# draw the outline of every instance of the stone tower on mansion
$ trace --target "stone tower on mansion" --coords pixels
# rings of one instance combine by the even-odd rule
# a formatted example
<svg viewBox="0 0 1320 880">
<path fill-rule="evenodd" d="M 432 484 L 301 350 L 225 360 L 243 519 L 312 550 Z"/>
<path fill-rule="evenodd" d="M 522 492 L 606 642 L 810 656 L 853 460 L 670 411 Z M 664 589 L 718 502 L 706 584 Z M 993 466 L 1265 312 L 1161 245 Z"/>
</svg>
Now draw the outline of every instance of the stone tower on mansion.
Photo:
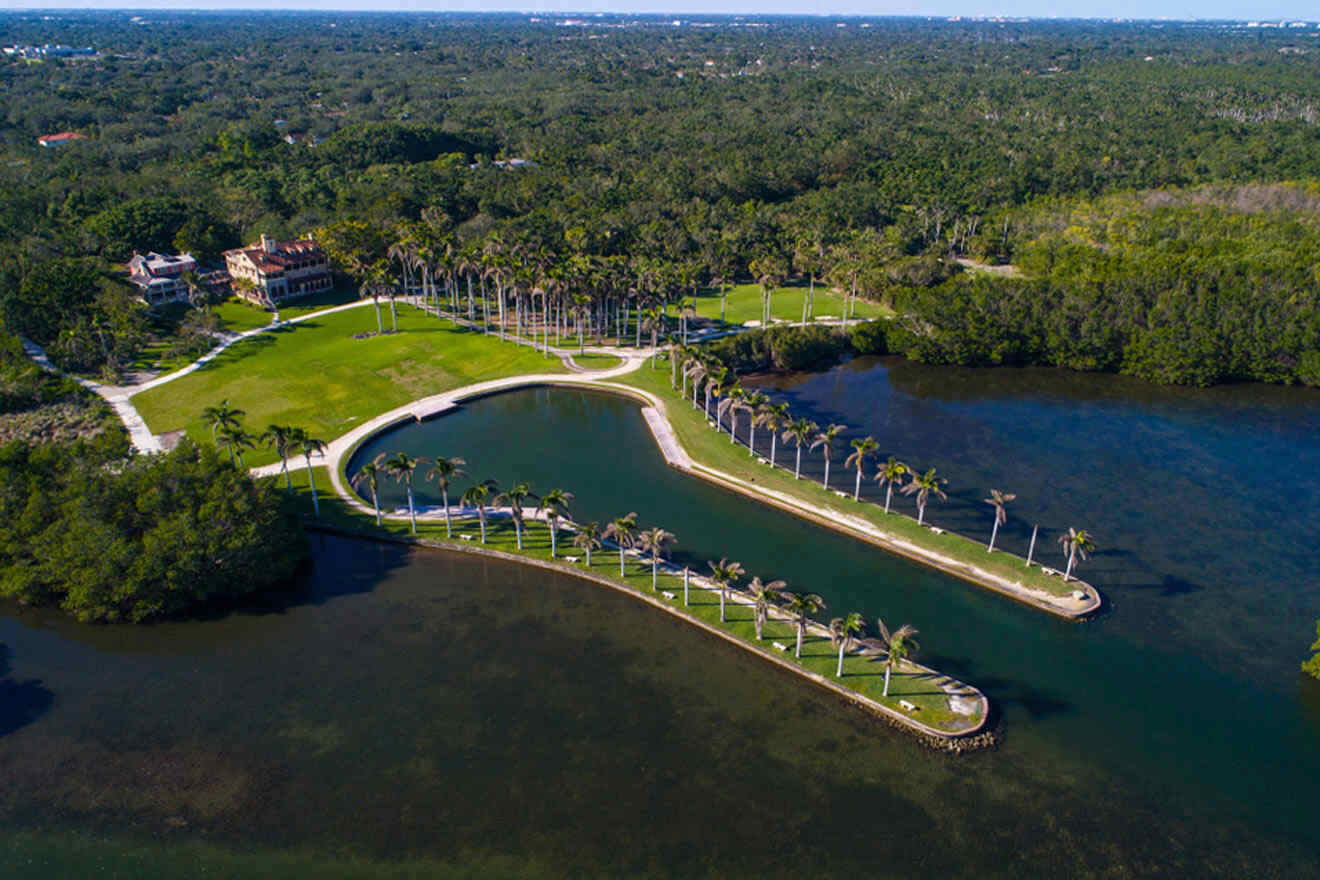
<svg viewBox="0 0 1320 880">
<path fill-rule="evenodd" d="M 323 250 L 310 238 L 278 242 L 263 234 L 259 243 L 246 247 L 226 251 L 224 255 L 234 294 L 262 304 L 273 304 L 285 299 L 330 289 L 333 285 L 328 260 Z M 239 279 L 245 279 L 252 284 L 244 284 Z"/>
</svg>

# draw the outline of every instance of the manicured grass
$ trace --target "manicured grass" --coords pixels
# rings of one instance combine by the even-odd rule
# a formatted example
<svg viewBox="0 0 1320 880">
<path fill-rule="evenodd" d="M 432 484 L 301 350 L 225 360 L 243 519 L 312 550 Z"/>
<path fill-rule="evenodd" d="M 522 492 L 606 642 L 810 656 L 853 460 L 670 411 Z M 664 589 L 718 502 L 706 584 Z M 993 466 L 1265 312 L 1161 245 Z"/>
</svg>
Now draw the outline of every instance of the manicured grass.
<svg viewBox="0 0 1320 880">
<path fill-rule="evenodd" d="M 221 329 L 231 333 L 238 333 L 272 324 L 273 313 L 234 297 L 213 308 L 220 320 Z"/>
<path fill-rule="evenodd" d="M 612 355 L 589 352 L 585 354 L 573 354 L 573 359 L 578 365 L 591 370 L 604 370 L 616 367 L 623 363 L 625 359 Z"/>
<path fill-rule="evenodd" d="M 884 669 L 882 660 L 851 654 L 845 657 L 843 679 L 836 679 L 837 650 L 828 638 L 809 633 L 804 637 L 802 659 L 792 657 L 796 629 L 789 621 L 772 619 L 766 622 L 763 641 L 756 642 L 752 607 L 729 601 L 726 605 L 726 622 L 719 621 L 719 594 L 692 584 L 689 605 L 683 608 L 683 582 L 681 574 L 659 571 L 657 590 L 653 592 L 651 563 L 632 556 L 626 557 L 624 578 L 619 576 L 619 553 L 609 548 L 593 552 L 591 567 L 587 567 L 584 554 L 572 546 L 573 533 L 562 527 L 559 536 L 559 563 L 567 571 L 587 571 L 682 610 L 688 616 L 731 635 L 771 657 L 783 660 L 843 685 L 934 728 L 955 731 L 973 726 L 980 719 L 949 712 L 946 694 L 935 685 L 940 678 L 912 667 L 895 668 L 888 697 L 883 696 Z M 321 495 L 321 522 L 329 526 L 397 537 L 410 537 L 408 517 L 387 520 L 378 528 L 372 515 L 358 512 L 330 492 L 327 468 L 317 467 L 314 476 Z M 487 548 L 540 560 L 550 560 L 550 533 L 545 522 L 528 522 L 523 531 L 523 550 L 517 549 L 515 529 L 511 519 L 490 517 L 487 526 Z M 480 546 L 480 526 L 475 517 L 454 521 L 454 540 L 446 539 L 444 521 L 419 521 L 417 538 L 444 546 Z M 305 469 L 293 475 L 302 506 L 312 510 Z M 906 700 L 920 707 L 916 714 L 904 711 L 898 701 Z M 562 560 L 567 555 L 582 557 L 576 564 Z M 789 648 L 781 652 L 772 646 L 777 641 Z M 674 600 L 663 599 L 664 590 L 676 595 Z M 461 540 L 462 533 L 472 536 L 470 541 Z M 750 571 L 743 582 L 756 574 Z"/>
<path fill-rule="evenodd" d="M 399 333 L 354 340 L 353 334 L 376 331 L 372 307 L 343 311 L 240 341 L 196 372 L 131 398 L 154 434 L 186 428 L 192 438 L 209 441 L 211 431 L 201 422 L 201 410 L 224 399 L 246 412 L 246 429 L 258 433 L 271 423 L 300 426 L 327 442 L 366 420 L 413 400 L 475 382 L 516 374 L 565 372 L 560 360 L 475 332 L 454 329 L 452 324 L 399 305 Z M 271 451 L 259 448 L 244 455 L 248 466 L 277 460 Z M 383 320 L 390 326 L 387 308 Z"/>
<path fill-rule="evenodd" d="M 728 288 L 725 319 L 729 324 L 742 324 L 748 321 L 759 321 L 762 315 L 760 286 L 753 284 L 743 284 Z M 776 289 L 771 296 L 772 314 L 776 320 L 798 322 L 802 321 L 803 305 L 809 289 L 808 285 L 794 285 Z M 813 313 L 817 318 L 824 316 L 839 318 L 843 315 L 845 297 L 818 283 L 815 288 L 815 305 Z M 719 289 L 707 289 L 699 292 L 695 301 L 698 315 L 719 320 L 721 305 Z M 859 319 L 891 316 L 892 312 L 882 306 L 858 298 L 854 316 Z"/>
<path fill-rule="evenodd" d="M 895 537 L 1032 588 L 1065 597 L 1078 587 L 1074 582 L 1064 583 L 1061 577 L 1044 575 L 1036 563 L 1027 569 L 1024 559 L 1004 552 L 987 553 L 984 545 L 953 533 L 935 534 L 925 527 L 918 526 L 914 518 L 897 512 L 885 514 L 882 507 L 865 501 L 859 502 L 841 498 L 812 480 L 795 480 L 791 469 L 795 452 L 790 443 L 779 443 L 778 468 L 772 469 L 749 455 L 746 446 L 730 444 L 727 432 L 717 433 L 708 424 L 701 410 L 695 409 L 670 388 L 668 365 L 663 370 L 642 370 L 617 378 L 613 382 L 647 390 L 666 401 L 667 414 L 681 445 L 695 461 L 741 479 L 788 495 L 834 514 L 861 518 Z M 834 462 L 835 486 L 840 490 L 852 487 L 852 472 L 842 467 L 844 453 L 841 447 Z M 928 508 L 928 519 L 938 516 L 938 508 Z"/>
</svg>

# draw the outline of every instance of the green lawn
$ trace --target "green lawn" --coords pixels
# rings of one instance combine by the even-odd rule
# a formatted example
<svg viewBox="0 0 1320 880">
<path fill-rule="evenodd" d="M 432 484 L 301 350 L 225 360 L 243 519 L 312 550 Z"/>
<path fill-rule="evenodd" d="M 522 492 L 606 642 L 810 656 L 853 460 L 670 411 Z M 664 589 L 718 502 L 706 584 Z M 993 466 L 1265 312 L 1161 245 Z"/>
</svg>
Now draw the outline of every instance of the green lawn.
<svg viewBox="0 0 1320 880">
<path fill-rule="evenodd" d="M 692 586 L 685 614 L 732 635 L 766 655 L 789 662 L 837 682 L 937 729 L 956 731 L 974 726 L 980 719 L 950 713 L 945 695 L 935 684 L 941 678 L 911 667 L 893 672 L 888 698 L 883 696 L 883 662 L 854 654 L 845 657 L 843 679 L 835 679 L 837 652 L 828 638 L 807 634 L 800 662 L 793 657 L 795 629 L 790 622 L 772 619 L 766 623 L 763 642 L 755 640 L 752 608 L 728 601 L 725 623 L 719 621 L 719 593 Z M 624 578 L 619 577 L 619 553 L 607 549 L 593 552 L 590 569 L 582 559 L 578 563 L 560 562 L 566 571 L 589 571 L 643 594 L 659 598 L 664 590 L 677 596 L 666 603 L 683 608 L 683 576 L 660 572 L 657 592 L 652 591 L 651 565 L 634 557 L 627 557 Z M 371 515 L 360 513 L 332 494 L 326 468 L 317 467 L 314 475 L 321 497 L 321 521 L 327 525 L 367 533 L 382 533 L 399 537 L 410 536 L 409 520 L 386 520 L 378 530 Z M 487 528 L 488 548 L 542 560 L 550 560 L 550 537 L 547 525 L 541 522 L 529 523 L 524 531 L 522 552 L 517 549 L 515 531 L 511 519 L 490 519 Z M 480 527 L 476 518 L 454 521 L 454 541 L 446 540 L 444 522 L 419 522 L 418 538 L 447 547 L 480 545 Z M 293 477 L 303 505 L 311 512 L 310 493 L 306 490 L 307 472 L 301 469 Z M 571 545 L 572 534 L 561 528 L 559 539 L 559 555 L 585 556 Z M 898 700 L 906 700 L 920 707 L 914 714 L 903 710 Z M 781 652 L 772 646 L 777 641 L 789 648 Z M 462 541 L 461 534 L 472 535 L 471 541 Z"/>
<path fill-rule="evenodd" d="M 426 316 L 411 307 L 399 305 L 399 333 L 354 340 L 353 334 L 376 330 L 372 307 L 348 310 L 243 340 L 196 372 L 131 398 L 154 434 L 185 428 L 194 439 L 209 441 L 210 431 L 199 418 L 203 409 L 224 399 L 246 412 L 247 430 L 258 433 L 271 423 L 301 426 L 322 440 L 331 440 L 366 420 L 409 401 L 468 384 L 515 374 L 565 372 L 559 359 L 547 359 L 529 349 L 470 331 L 456 331 L 449 322 Z M 254 465 L 276 460 L 271 451 L 260 448 L 245 455 L 246 463 Z"/>
<path fill-rule="evenodd" d="M 265 326 L 271 323 L 273 316 L 271 312 L 235 297 L 231 297 L 214 309 L 221 320 L 222 329 L 234 333 Z M 287 320 L 316 311 L 357 301 L 358 297 L 354 289 L 336 288 L 286 302 L 279 308 L 279 318 Z"/>
<path fill-rule="evenodd" d="M 761 319 L 761 288 L 754 284 L 741 284 L 728 289 L 725 318 L 728 323 L 738 324 Z M 774 319 L 801 322 L 803 313 L 803 304 L 809 289 L 807 285 L 794 285 L 776 289 L 770 298 Z M 818 283 L 815 288 L 814 316 L 839 318 L 843 314 L 844 298 Z M 699 316 L 719 320 L 721 304 L 719 289 L 707 289 L 699 292 L 695 301 Z M 891 311 L 879 305 L 858 298 L 854 316 L 861 319 L 892 316 Z"/>
<path fill-rule="evenodd" d="M 792 471 L 781 468 L 792 465 L 794 450 L 791 444 L 781 443 L 778 460 L 781 467 L 773 470 L 750 457 L 745 446 L 730 444 L 727 433 L 717 433 L 707 423 L 701 411 L 682 401 L 669 385 L 669 369 L 656 371 L 641 370 L 611 381 L 653 392 L 666 401 L 668 415 L 679 441 L 694 460 L 746 481 L 784 493 L 826 510 L 862 518 L 893 536 L 1056 596 L 1066 596 L 1077 588 L 1074 582 L 1065 584 L 1060 577 L 1045 575 L 1037 563 L 1028 568 L 1021 557 L 999 551 L 989 555 L 982 544 L 949 532 L 939 535 L 917 524 L 914 518 L 897 512 L 885 514 L 882 507 L 865 501 L 859 503 L 841 498 L 812 481 L 793 479 Z M 834 470 L 834 485 L 838 490 L 851 489 L 853 472 L 842 468 L 843 452 L 841 448 Z M 938 521 L 938 506 L 933 504 L 928 510 L 926 519 Z"/>
<path fill-rule="evenodd" d="M 624 359 L 613 355 L 589 352 L 585 354 L 573 353 L 573 359 L 578 365 L 591 370 L 605 370 L 619 366 L 623 363 Z"/>
</svg>

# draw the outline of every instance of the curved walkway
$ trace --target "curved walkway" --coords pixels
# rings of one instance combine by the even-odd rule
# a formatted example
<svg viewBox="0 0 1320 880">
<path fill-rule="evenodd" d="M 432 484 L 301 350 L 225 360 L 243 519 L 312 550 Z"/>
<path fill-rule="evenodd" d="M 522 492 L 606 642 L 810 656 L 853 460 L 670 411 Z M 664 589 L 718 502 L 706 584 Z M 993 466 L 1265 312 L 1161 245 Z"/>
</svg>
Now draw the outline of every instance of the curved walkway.
<svg viewBox="0 0 1320 880">
<path fill-rule="evenodd" d="M 1058 596 L 1041 591 L 892 535 L 861 518 L 806 502 L 786 493 L 753 484 L 694 460 L 685 450 L 668 419 L 665 401 L 648 391 L 608 381 L 639 369 L 648 357 L 643 352 L 636 352 L 618 367 L 587 374 L 552 374 L 515 376 L 474 384 L 424 398 L 380 415 L 328 443 L 324 455 L 312 456 L 312 466 L 325 465 L 337 495 L 365 512 L 371 512 L 343 482 L 346 460 L 365 439 L 386 429 L 448 412 L 463 402 L 504 391 L 531 386 L 557 386 L 590 388 L 631 397 L 643 403 L 642 414 L 665 460 L 670 466 L 830 528 L 1066 619 L 1081 619 L 1100 609 L 1103 600 L 1097 589 L 1082 581 L 1074 582 L 1084 597 Z M 281 472 L 279 463 L 254 469 L 256 475 L 273 475 Z"/>
<path fill-rule="evenodd" d="M 153 434 L 130 400 L 133 395 L 186 376 L 208 363 L 233 344 L 253 336 L 329 314 L 370 304 L 370 300 L 359 300 L 354 302 L 317 311 L 232 335 L 190 364 L 178 370 L 143 383 L 122 386 L 108 385 L 64 372 L 51 363 L 44 349 L 36 343 L 25 338 L 20 339 L 25 354 L 43 369 L 66 376 L 104 399 L 116 413 L 128 432 L 133 448 L 140 453 L 157 453 L 165 451 L 159 437 Z"/>
</svg>

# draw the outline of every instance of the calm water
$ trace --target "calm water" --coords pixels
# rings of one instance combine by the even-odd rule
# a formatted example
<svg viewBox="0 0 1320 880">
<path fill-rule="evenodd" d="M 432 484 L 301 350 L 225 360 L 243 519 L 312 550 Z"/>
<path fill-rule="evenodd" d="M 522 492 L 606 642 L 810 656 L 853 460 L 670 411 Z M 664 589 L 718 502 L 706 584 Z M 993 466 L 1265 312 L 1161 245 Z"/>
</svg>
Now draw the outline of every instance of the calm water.
<svg viewBox="0 0 1320 880">
<path fill-rule="evenodd" d="M 1320 691 L 1296 672 L 1320 612 L 1320 591 L 1309 556 L 1320 489 L 1320 396 L 1281 388 L 1168 393 L 1114 379 L 1027 371 L 962 372 L 857 361 L 830 372 L 765 384 L 819 421 L 843 421 L 880 439 L 883 450 L 950 476 L 952 501 L 931 511 L 938 522 L 973 534 L 988 530 L 988 509 L 977 501 L 990 486 L 1019 493 L 1005 540 L 1023 544 L 1031 523 L 1092 528 L 1104 548 L 1084 571 L 1113 600 L 1111 612 L 1089 625 L 1065 624 L 704 485 L 663 466 L 633 402 L 580 392 L 535 390 L 486 398 L 447 417 L 382 438 L 374 448 L 466 457 L 471 475 L 574 490 L 578 517 L 608 519 L 630 510 L 679 534 L 679 558 L 696 564 L 727 554 L 755 572 L 823 593 L 834 612 L 854 609 L 919 626 L 926 660 L 981 685 L 1001 708 L 1008 736 L 1001 750 L 956 760 L 933 754 L 725 646 L 593 586 L 515 566 L 318 538 L 315 567 L 285 605 L 207 621 L 130 630 L 86 628 L 36 614 L 1 617 L 0 817 L 13 858 L 0 860 L 3 876 L 65 876 L 94 866 L 103 876 L 260 874 L 272 867 L 348 875 L 780 875 L 936 871 L 949 876 L 1320 876 L 1320 837 L 1309 809 L 1320 774 Z"/>
</svg>

